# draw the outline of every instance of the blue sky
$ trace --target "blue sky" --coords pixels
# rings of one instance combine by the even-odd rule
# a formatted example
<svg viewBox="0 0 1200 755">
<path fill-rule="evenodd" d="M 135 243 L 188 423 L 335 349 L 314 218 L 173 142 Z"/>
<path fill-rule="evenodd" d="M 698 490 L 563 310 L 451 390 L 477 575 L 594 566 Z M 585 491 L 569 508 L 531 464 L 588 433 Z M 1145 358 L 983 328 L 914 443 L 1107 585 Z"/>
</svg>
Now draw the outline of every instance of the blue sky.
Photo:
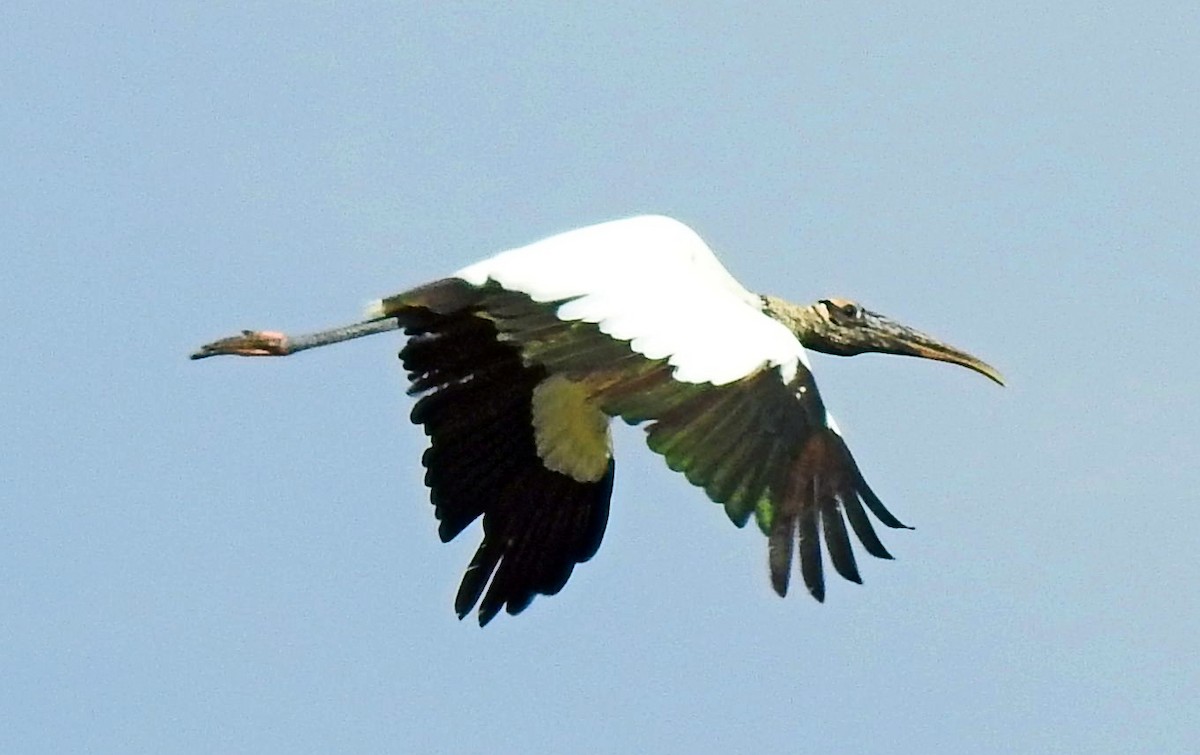
<svg viewBox="0 0 1200 755">
<path fill-rule="evenodd" d="M 809 3 L 520 4 L 500 11 L 485 4 L 323 3 L 13 3 L 0 10 L 0 307 L 5 323 L 0 371 L 0 751 L 13 752 L 1193 752 L 1200 699 L 1197 349 L 1200 295 L 1200 13 L 1192 3 L 1087 4 Z M 356 319 L 366 301 L 429 280 L 495 251 L 580 225 L 642 212 L 668 213 L 696 227 L 748 287 L 799 301 L 845 295 L 979 354 L 1007 374 L 1006 390 L 958 368 L 890 357 L 813 358 L 819 383 L 874 489 L 916 531 L 885 533 L 897 561 L 862 563 L 866 585 L 832 582 L 826 604 L 770 592 L 761 535 L 730 526 L 723 513 L 643 447 L 638 429 L 620 430 L 613 514 L 602 550 L 559 595 L 481 629 L 452 615 L 452 596 L 479 535 L 441 545 L 421 478 L 422 432 L 409 424 L 396 336 L 381 336 L 284 360 L 186 360 L 191 348 L 240 326 L 306 330 Z"/>
</svg>

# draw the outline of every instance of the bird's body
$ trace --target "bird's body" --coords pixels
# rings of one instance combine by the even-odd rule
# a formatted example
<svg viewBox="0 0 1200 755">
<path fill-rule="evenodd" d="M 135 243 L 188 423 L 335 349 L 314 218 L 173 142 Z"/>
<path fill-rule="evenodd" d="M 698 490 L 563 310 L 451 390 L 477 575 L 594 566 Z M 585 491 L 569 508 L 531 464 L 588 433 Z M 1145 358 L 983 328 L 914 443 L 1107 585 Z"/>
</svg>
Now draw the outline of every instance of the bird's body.
<svg viewBox="0 0 1200 755">
<path fill-rule="evenodd" d="M 537 303 L 564 302 L 555 313 L 559 319 L 597 324 L 602 333 L 616 340 L 628 341 L 630 349 L 650 359 L 666 358 L 675 369 L 673 379 L 684 382 L 724 384 L 748 375 L 765 361 L 773 365 L 805 363 L 804 351 L 791 332 L 763 313 L 761 298 L 739 285 L 692 228 L 663 216 L 641 216 L 577 229 L 501 254 L 458 271 L 454 276 L 477 288 L 491 282 L 508 291 L 521 292 Z"/>
<path fill-rule="evenodd" d="M 822 538 L 836 572 L 860 582 L 848 531 L 874 556 L 891 558 L 873 530 L 865 509 L 889 527 L 902 527 L 867 486 L 814 384 L 804 345 L 843 355 L 869 350 L 905 353 L 959 363 L 999 381 L 998 373 L 977 359 L 848 302 L 827 299 L 805 308 L 749 292 L 732 277 L 694 230 L 668 217 L 641 216 L 575 230 L 471 264 L 450 277 L 377 301 L 365 323 L 293 339 L 274 333 L 250 332 L 210 344 L 195 354 L 277 355 L 399 327 L 410 336 L 400 355 L 418 399 L 411 416 L 432 439 L 423 459 L 443 541 L 449 540 L 482 516 L 484 539 L 464 577 L 455 605 L 461 618 L 479 603 L 481 625 L 503 608 L 517 614 L 538 594 L 556 594 L 576 565 L 595 555 L 607 522 L 614 475 L 610 419 L 646 424 L 648 445 L 723 507 L 738 527 L 753 516 L 768 539 L 772 584 L 785 595 L 794 550 L 812 595 L 823 600 Z"/>
</svg>

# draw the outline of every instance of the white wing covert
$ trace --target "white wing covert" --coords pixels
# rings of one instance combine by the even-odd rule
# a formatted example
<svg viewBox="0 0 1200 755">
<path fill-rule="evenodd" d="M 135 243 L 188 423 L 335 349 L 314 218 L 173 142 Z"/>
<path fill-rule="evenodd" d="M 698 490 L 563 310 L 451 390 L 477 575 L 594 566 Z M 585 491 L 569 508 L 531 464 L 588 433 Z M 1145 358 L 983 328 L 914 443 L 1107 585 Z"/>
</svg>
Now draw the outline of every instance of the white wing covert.
<svg viewBox="0 0 1200 755">
<path fill-rule="evenodd" d="M 746 377 L 763 366 L 781 367 L 790 379 L 797 363 L 808 366 L 803 348 L 783 325 L 762 313 L 760 298 L 743 288 L 726 270 L 695 231 L 674 219 L 658 216 L 639 216 L 567 232 L 500 254 L 457 272 L 454 276 L 480 288 L 490 281 L 509 291 L 523 293 L 537 303 L 561 302 L 555 312 L 560 321 L 594 323 L 602 333 L 629 344 L 630 349 L 650 359 L 666 359 L 675 370 L 674 378 L 682 382 L 721 385 Z"/>
</svg>

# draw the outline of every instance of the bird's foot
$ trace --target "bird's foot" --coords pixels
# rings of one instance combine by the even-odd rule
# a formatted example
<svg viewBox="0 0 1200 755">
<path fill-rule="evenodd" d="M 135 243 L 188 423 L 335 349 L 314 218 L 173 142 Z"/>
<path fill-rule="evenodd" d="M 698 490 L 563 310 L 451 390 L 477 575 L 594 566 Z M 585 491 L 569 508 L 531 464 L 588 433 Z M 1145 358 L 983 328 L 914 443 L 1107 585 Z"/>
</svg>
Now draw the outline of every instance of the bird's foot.
<svg viewBox="0 0 1200 755">
<path fill-rule="evenodd" d="M 193 353 L 190 358 L 194 360 L 219 355 L 258 356 L 283 356 L 290 353 L 287 336 L 281 332 L 243 330 L 240 334 L 222 339 L 206 344 Z"/>
</svg>

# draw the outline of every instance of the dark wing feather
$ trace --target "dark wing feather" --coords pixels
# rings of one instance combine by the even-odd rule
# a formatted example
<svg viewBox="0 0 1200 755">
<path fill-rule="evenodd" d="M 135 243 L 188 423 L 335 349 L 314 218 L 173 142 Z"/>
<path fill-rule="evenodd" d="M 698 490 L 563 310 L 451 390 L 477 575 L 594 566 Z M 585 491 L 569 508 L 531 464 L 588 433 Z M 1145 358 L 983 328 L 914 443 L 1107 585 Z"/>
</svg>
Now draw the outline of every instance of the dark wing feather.
<svg viewBox="0 0 1200 755">
<path fill-rule="evenodd" d="M 815 505 L 808 505 L 801 509 L 796 517 L 798 546 L 801 574 L 810 592 L 817 601 L 824 601 L 825 589 L 820 543 L 818 533 L 818 519 L 821 513 Z"/>
<path fill-rule="evenodd" d="M 385 301 L 411 337 L 400 355 L 411 381 L 410 394 L 419 395 L 411 419 L 424 427 L 432 442 L 422 457 L 442 540 L 451 540 L 482 515 L 484 538 L 465 572 L 454 605 L 461 619 L 478 603 L 480 625 L 488 623 L 502 607 L 514 614 L 526 608 L 537 594 L 555 594 L 565 585 L 575 565 L 591 559 L 600 545 L 607 523 L 614 470 L 611 460 L 604 476 L 595 482 L 581 482 L 546 468 L 538 457 L 531 416 L 532 389 L 548 375 L 544 367 L 523 363 L 517 346 L 500 338 L 493 321 L 478 309 L 478 292 L 452 279 Z"/>
<path fill-rule="evenodd" d="M 808 369 L 798 362 L 787 379 L 783 368 L 763 368 L 735 382 L 719 385 L 676 382 L 673 368 L 664 360 L 649 359 L 634 352 L 627 343 L 611 338 L 592 323 L 559 321 L 554 315 L 561 302 L 537 303 L 525 295 L 490 284 L 481 289 L 481 306 L 506 340 L 519 345 L 524 360 L 586 385 L 593 399 L 605 412 L 634 424 L 647 421 L 647 444 L 715 501 L 724 505 L 729 518 L 741 527 L 753 511 L 768 539 L 772 585 L 781 594 L 786 593 L 793 552 L 798 551 L 801 573 L 812 596 L 823 600 L 825 588 L 820 542 L 824 538 L 835 571 L 851 581 L 861 581 L 844 518 L 870 555 L 890 558 L 866 516 L 863 503 L 888 527 L 903 527 L 866 484 L 842 438 L 829 425 L 820 395 Z"/>
<path fill-rule="evenodd" d="M 823 528 L 823 536 L 830 555 L 830 559 L 836 571 L 847 580 L 858 583 L 862 581 L 858 569 L 850 538 L 840 510 L 840 502 L 836 502 L 838 509 L 821 516 Z"/>
</svg>

